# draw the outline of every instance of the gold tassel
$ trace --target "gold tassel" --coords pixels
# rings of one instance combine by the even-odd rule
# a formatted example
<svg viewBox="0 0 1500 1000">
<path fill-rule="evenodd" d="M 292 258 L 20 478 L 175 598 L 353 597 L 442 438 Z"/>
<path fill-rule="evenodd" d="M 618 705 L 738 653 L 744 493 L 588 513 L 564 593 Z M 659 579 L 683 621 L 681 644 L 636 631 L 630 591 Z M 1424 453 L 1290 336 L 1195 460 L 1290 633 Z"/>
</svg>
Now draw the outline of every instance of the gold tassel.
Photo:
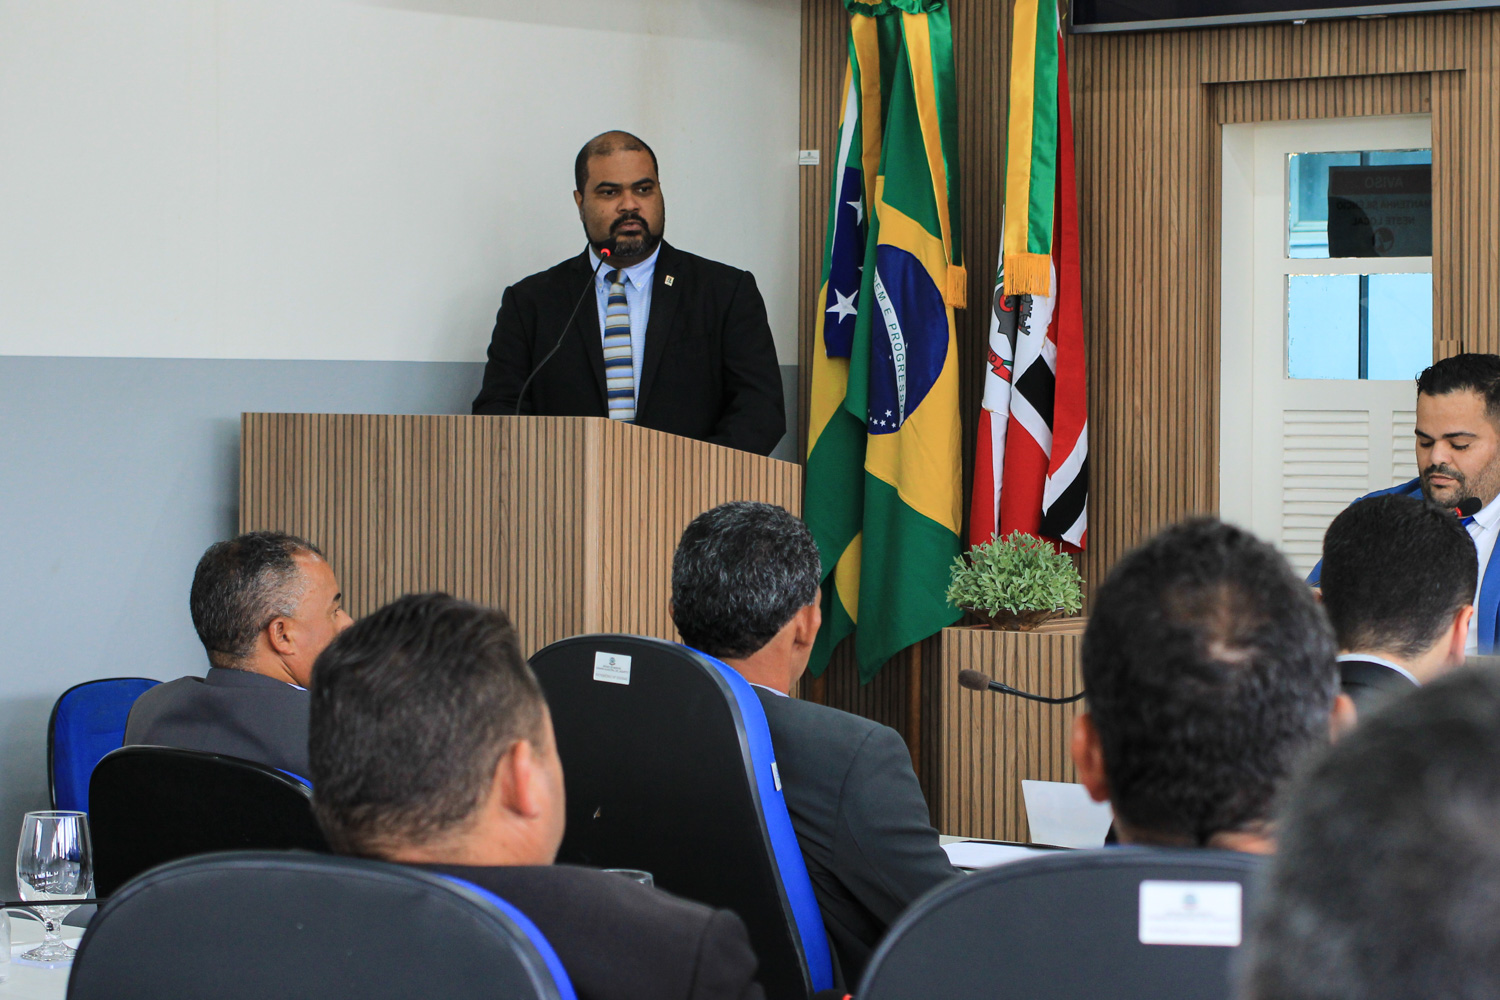
<svg viewBox="0 0 1500 1000">
<path fill-rule="evenodd" d="M 945 294 L 945 303 L 954 308 L 966 308 L 967 294 L 967 271 L 963 266 L 950 263 L 947 267 L 947 274 Z"/>
<path fill-rule="evenodd" d="M 1006 254 L 1004 258 L 1004 293 L 1007 297 L 1022 295 L 1050 296 L 1051 259 L 1050 255 L 1031 253 L 1019 254 Z"/>
</svg>

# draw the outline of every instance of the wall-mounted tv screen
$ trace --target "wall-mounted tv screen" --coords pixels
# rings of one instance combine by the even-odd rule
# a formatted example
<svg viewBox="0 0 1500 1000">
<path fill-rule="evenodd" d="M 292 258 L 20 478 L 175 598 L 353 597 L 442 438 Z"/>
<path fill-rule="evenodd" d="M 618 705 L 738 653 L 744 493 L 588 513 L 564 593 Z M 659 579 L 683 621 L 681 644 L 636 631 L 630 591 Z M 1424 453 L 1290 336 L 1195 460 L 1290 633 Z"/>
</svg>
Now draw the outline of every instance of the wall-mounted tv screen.
<svg viewBox="0 0 1500 1000">
<path fill-rule="evenodd" d="M 1451 11 L 1500 7 L 1500 0 L 1412 0 L 1408 2 L 1374 3 L 1369 0 L 1073 0 L 1071 22 L 1073 32 L 1090 32 L 1157 30 L 1266 22 L 1287 22 L 1314 19 Z"/>
</svg>

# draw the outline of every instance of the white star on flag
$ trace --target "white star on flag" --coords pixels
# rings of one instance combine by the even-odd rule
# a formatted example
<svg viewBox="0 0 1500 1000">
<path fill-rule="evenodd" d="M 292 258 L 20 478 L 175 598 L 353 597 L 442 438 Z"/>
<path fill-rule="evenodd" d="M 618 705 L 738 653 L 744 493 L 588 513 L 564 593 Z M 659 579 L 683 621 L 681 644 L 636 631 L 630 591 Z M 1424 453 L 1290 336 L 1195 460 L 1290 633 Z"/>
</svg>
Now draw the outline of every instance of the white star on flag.
<svg viewBox="0 0 1500 1000">
<path fill-rule="evenodd" d="M 837 314 L 839 324 L 848 315 L 857 315 L 857 309 L 853 302 L 857 295 L 857 291 L 846 296 L 835 289 L 834 293 L 837 300 L 833 306 L 828 307 L 827 312 Z"/>
<path fill-rule="evenodd" d="M 863 218 L 863 207 L 861 199 L 845 202 L 856 210 L 856 224 L 862 224 Z"/>
</svg>

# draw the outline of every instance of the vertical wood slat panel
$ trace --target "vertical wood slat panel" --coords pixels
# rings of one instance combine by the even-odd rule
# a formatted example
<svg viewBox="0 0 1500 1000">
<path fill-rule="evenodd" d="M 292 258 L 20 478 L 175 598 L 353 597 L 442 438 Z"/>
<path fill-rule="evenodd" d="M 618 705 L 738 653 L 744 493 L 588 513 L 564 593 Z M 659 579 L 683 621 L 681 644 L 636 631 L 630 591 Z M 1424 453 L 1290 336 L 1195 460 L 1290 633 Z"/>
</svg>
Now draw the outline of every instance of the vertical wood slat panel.
<svg viewBox="0 0 1500 1000">
<path fill-rule="evenodd" d="M 682 528 L 700 511 L 730 499 L 763 500 L 800 513 L 802 487 L 800 466 L 600 419 L 251 413 L 242 417 L 240 531 L 277 529 L 304 536 L 323 548 L 343 587 L 351 614 L 362 615 L 405 593 L 438 590 L 508 611 L 528 653 L 567 635 L 616 630 L 675 640 L 669 614 L 671 556 Z"/>
</svg>

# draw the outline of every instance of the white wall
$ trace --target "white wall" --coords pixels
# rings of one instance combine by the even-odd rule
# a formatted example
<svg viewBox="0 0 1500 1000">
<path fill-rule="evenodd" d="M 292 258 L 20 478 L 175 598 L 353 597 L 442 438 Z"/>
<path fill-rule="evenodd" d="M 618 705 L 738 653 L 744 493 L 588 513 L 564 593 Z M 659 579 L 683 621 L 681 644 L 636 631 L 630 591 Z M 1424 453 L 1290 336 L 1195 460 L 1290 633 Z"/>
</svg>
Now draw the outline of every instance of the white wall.
<svg viewBox="0 0 1500 1000">
<path fill-rule="evenodd" d="M 659 156 L 670 240 L 677 246 L 752 270 L 764 291 L 783 364 L 795 363 L 796 217 L 799 18 L 795 0 L 0 0 L 0 355 L 436 361 L 481 361 L 503 287 L 582 248 L 582 234 L 571 199 L 573 155 L 586 138 L 613 126 L 635 131 Z"/>
</svg>

